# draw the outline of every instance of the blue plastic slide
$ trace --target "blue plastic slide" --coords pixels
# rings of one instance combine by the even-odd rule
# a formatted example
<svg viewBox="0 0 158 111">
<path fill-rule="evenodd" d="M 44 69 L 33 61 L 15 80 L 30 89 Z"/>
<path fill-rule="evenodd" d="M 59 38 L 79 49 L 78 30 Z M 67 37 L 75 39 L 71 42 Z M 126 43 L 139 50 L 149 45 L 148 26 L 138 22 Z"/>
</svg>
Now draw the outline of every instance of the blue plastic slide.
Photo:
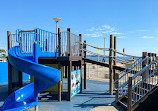
<svg viewBox="0 0 158 111">
<path fill-rule="evenodd" d="M 37 98 L 38 93 L 39 93 L 55 85 L 59 82 L 60 78 L 60 71 L 56 69 L 46 66 L 39 64 L 38 63 L 38 58 L 41 57 L 52 57 L 56 58 L 58 54 L 54 53 L 47 53 L 41 52 L 39 44 L 36 43 L 34 44 L 33 53 L 22 53 L 20 49 L 20 46 L 16 46 L 10 49 L 9 50 L 8 52 L 9 60 L 13 67 L 14 67 L 20 71 L 23 72 L 30 74 L 32 76 L 34 76 L 34 83 L 29 84 L 19 89 L 14 92 L 7 98 L 2 107 L 2 111 L 23 111 L 38 105 L 38 96 Z"/>
</svg>

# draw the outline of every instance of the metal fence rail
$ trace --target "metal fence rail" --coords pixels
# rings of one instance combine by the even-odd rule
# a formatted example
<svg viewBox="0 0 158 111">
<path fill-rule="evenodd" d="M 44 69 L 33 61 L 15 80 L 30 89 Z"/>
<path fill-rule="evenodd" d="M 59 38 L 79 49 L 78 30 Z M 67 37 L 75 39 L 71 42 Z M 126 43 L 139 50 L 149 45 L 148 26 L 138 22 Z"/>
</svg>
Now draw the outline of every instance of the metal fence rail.
<svg viewBox="0 0 158 111">
<path fill-rule="evenodd" d="M 13 40 L 19 43 L 21 43 L 22 52 L 27 53 L 32 53 L 33 51 L 33 44 L 35 41 L 40 44 L 41 51 L 46 52 L 57 52 L 57 46 L 56 33 L 54 33 L 40 29 L 31 30 L 27 31 L 19 30 L 20 29 L 16 30 L 16 33 L 14 38 L 16 38 Z"/>
<path fill-rule="evenodd" d="M 56 48 L 57 50 L 57 38 L 55 37 L 57 37 L 56 33 L 54 33 L 40 29 L 36 29 L 37 37 L 37 41 L 40 43 L 41 51 L 50 52 L 57 52 Z"/>
<path fill-rule="evenodd" d="M 80 37 L 72 33 L 71 34 L 71 50 L 72 56 L 80 56 Z"/>
<path fill-rule="evenodd" d="M 125 70 L 120 73 L 119 72 L 119 77 L 115 82 L 114 80 L 114 84 L 118 83 L 118 89 L 122 87 L 122 85 L 126 84 L 128 82 L 128 78 L 131 76 L 135 75 L 138 71 L 142 70 L 142 63 L 149 58 L 147 57 L 142 60 L 142 58 L 138 59 L 132 64 L 128 66 Z"/>
<path fill-rule="evenodd" d="M 78 36 L 68 31 L 63 31 L 65 32 L 61 32 L 61 52 L 62 56 L 66 56 L 70 55 L 71 52 L 71 56 L 80 56 L 80 36 Z"/>
</svg>

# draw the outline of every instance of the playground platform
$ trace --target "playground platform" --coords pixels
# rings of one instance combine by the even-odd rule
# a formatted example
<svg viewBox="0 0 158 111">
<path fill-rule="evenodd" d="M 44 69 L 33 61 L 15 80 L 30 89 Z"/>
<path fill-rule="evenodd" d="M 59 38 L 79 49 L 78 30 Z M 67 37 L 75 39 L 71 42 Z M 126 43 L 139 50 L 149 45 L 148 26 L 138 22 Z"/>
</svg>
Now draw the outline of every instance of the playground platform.
<svg viewBox="0 0 158 111">
<path fill-rule="evenodd" d="M 108 82 L 99 81 L 93 80 L 87 80 L 87 89 L 82 91 L 84 92 L 80 94 L 78 94 L 73 98 L 71 102 L 69 101 L 63 101 L 59 102 L 56 100 L 48 100 L 51 95 L 49 95 L 45 96 L 44 93 L 42 93 L 39 99 L 39 111 L 90 111 L 90 110 L 94 111 L 98 111 L 103 108 L 106 109 L 107 106 L 108 110 L 109 111 L 114 109 L 123 111 L 124 109 L 115 105 L 114 101 L 115 99 L 115 95 L 109 95 L 108 90 L 109 90 L 109 86 Z M 0 84 L 0 105 L 1 107 L 4 101 L 7 97 L 8 90 L 7 83 L 2 83 L 4 84 Z M 65 78 L 64 83 L 65 85 L 67 80 Z M 66 90 L 66 87 L 63 88 Z M 55 98 L 54 96 L 53 98 Z"/>
</svg>

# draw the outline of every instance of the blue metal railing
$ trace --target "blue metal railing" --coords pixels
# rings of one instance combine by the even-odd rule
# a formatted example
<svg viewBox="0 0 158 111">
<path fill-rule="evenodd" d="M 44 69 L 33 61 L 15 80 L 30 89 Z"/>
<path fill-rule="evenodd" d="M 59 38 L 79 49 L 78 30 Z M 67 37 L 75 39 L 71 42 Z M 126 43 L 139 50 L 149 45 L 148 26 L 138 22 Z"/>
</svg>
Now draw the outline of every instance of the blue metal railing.
<svg viewBox="0 0 158 111">
<path fill-rule="evenodd" d="M 57 44 L 56 33 L 54 33 L 41 29 L 37 28 L 37 29 L 29 31 L 19 30 L 21 29 L 16 30 L 16 33 L 13 41 L 15 42 L 15 41 L 20 44 L 22 45 L 21 48 L 22 52 L 28 53 L 32 53 L 33 51 L 33 44 L 35 41 L 40 44 L 41 51 L 46 52 L 56 52 Z"/>
</svg>

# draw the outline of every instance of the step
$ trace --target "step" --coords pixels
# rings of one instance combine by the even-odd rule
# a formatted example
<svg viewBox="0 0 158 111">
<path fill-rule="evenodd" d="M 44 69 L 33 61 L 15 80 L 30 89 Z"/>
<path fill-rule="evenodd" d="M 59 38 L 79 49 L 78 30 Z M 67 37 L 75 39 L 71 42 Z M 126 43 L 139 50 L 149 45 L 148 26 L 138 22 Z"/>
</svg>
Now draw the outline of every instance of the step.
<svg viewBox="0 0 158 111">
<path fill-rule="evenodd" d="M 127 109 L 127 102 L 123 102 L 119 100 L 118 103 L 122 106 Z"/>
</svg>

